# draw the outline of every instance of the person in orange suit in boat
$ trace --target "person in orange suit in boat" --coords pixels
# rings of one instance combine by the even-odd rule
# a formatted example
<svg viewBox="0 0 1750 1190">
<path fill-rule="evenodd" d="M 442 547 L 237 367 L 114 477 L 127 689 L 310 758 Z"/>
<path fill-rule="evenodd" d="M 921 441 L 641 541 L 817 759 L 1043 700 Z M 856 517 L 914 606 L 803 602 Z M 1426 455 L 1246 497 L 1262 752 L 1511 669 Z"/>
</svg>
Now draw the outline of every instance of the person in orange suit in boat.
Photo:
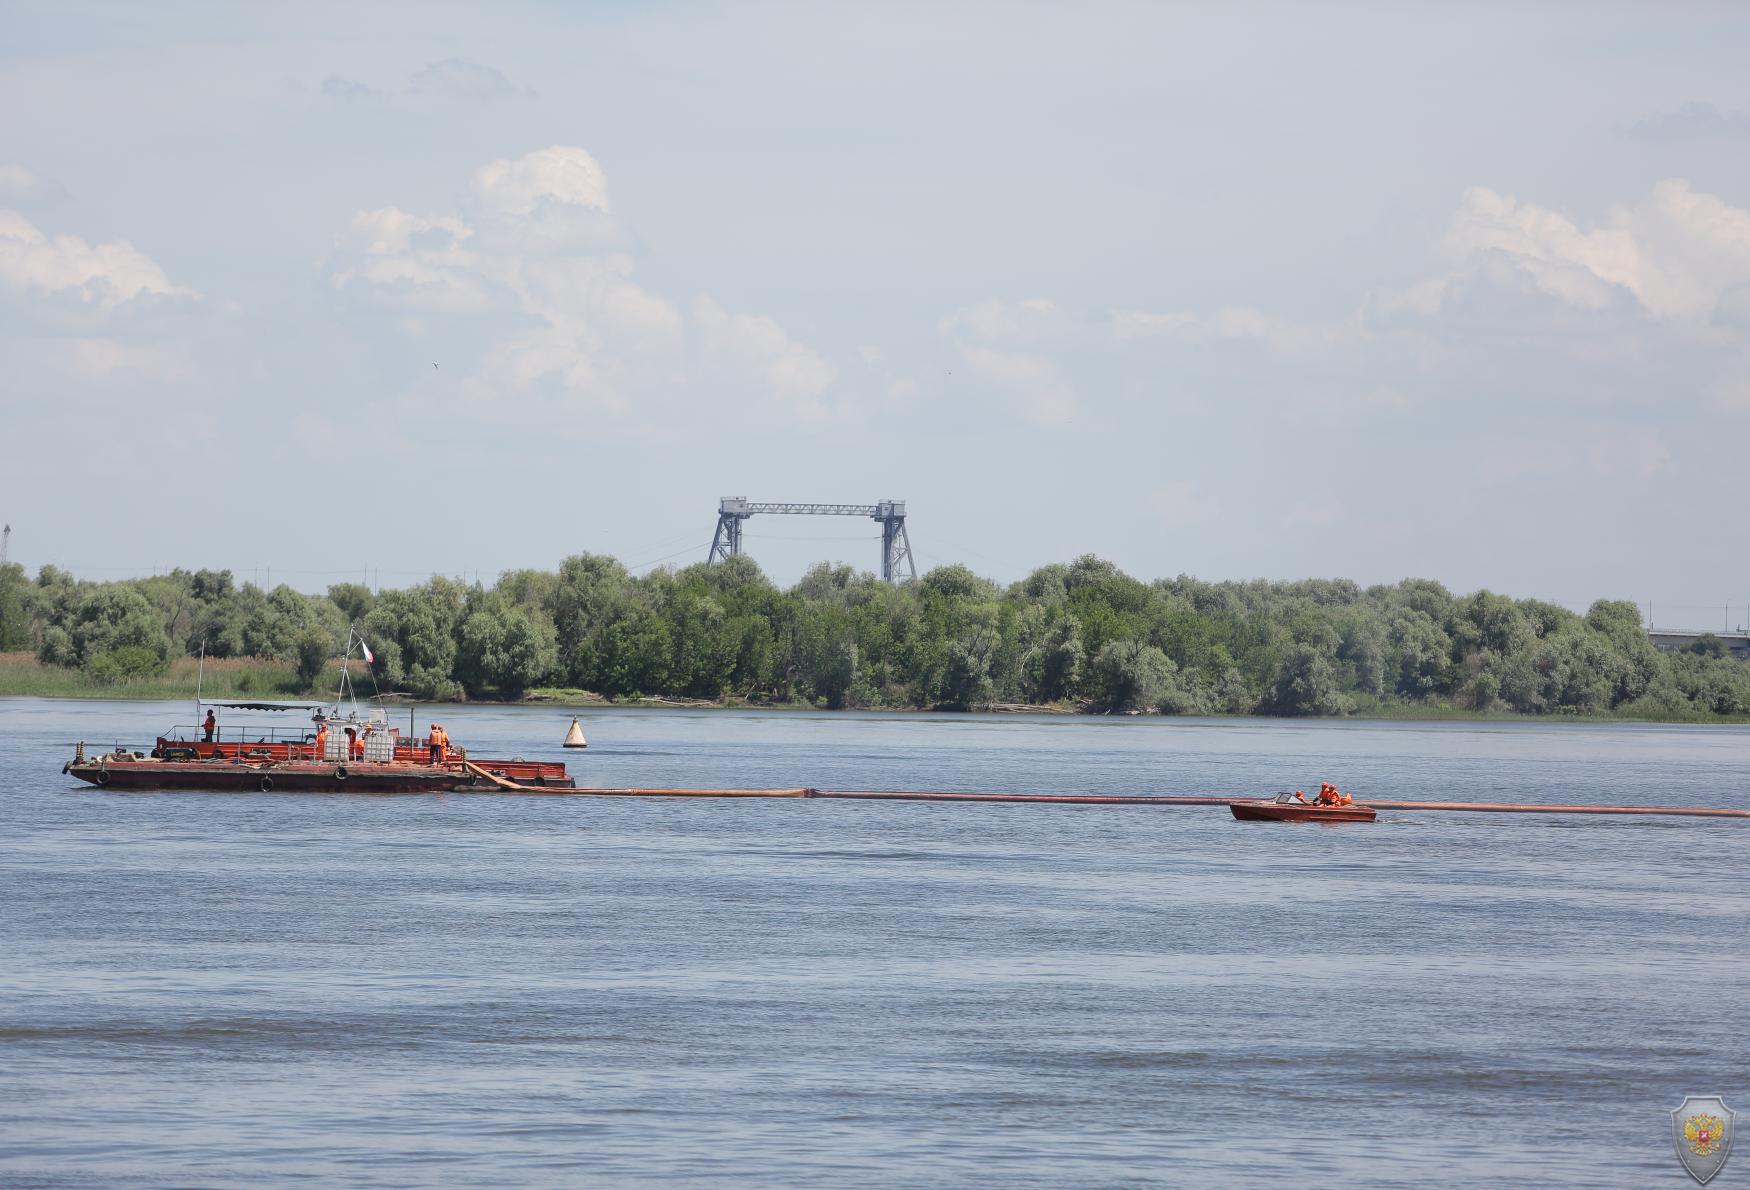
<svg viewBox="0 0 1750 1190">
<path fill-rule="evenodd" d="M 1342 793 L 1332 784 L 1328 782 L 1321 782 L 1320 789 L 1316 802 L 1317 805 L 1333 807 L 1352 805 L 1354 800 L 1348 795 Z"/>
<path fill-rule="evenodd" d="M 367 726 L 354 737 L 351 744 L 351 751 L 352 759 L 356 761 L 364 761 L 366 749 L 365 740 L 373 732 L 371 727 Z M 349 734 L 352 734 L 352 729 L 349 729 Z"/>
<path fill-rule="evenodd" d="M 202 725 L 204 733 L 203 742 L 213 743 L 216 731 L 216 717 L 214 711 L 209 709 Z"/>
<path fill-rule="evenodd" d="M 325 722 L 318 726 L 314 742 L 314 758 L 319 760 L 323 758 L 328 736 L 328 729 Z"/>
<path fill-rule="evenodd" d="M 347 757 L 352 760 L 362 759 L 362 747 L 356 729 L 352 727 L 348 727 L 343 730 L 347 738 L 346 749 Z"/>
<path fill-rule="evenodd" d="M 442 763 L 447 745 L 447 737 L 445 731 L 438 725 L 433 722 L 430 726 L 429 741 L 429 762 L 434 765 Z"/>
<path fill-rule="evenodd" d="M 1293 791 L 1293 796 L 1296 801 L 1303 804 L 1309 804 L 1302 790 L 1296 789 L 1298 790 Z"/>
</svg>

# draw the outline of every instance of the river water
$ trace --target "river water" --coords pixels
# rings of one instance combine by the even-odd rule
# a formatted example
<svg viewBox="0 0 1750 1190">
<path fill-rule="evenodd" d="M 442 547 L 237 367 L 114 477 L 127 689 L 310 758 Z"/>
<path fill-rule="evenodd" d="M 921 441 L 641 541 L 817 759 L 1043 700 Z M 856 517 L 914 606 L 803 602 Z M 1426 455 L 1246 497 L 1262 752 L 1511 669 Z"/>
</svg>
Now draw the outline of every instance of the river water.
<svg viewBox="0 0 1750 1190">
<path fill-rule="evenodd" d="M 1692 1092 L 1750 1108 L 1750 821 L 1384 813 L 1373 826 L 1237 824 L 1224 809 L 907 803 L 105 793 L 60 775 L 72 741 L 140 743 L 191 715 L 187 705 L 0 699 L 0 1186 L 836 1185 L 1683 1186 L 1666 1113 Z M 1335 780 L 1359 797 L 1730 806 L 1750 803 L 1750 730 L 1732 727 L 1358 723 L 601 710 L 586 713 L 587 753 L 561 752 L 569 713 L 537 708 L 443 708 L 452 737 L 478 754 L 564 758 L 584 784 L 1245 794 Z M 1750 1153 L 1740 1153 L 1714 1185 L 1750 1185 Z"/>
</svg>

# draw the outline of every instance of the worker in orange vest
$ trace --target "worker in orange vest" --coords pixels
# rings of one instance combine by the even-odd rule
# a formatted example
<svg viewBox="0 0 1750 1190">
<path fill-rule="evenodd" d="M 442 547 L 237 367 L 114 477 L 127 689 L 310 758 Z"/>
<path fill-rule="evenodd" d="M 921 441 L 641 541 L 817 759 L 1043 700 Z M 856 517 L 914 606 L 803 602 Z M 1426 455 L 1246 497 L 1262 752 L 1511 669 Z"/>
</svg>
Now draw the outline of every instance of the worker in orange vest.
<svg viewBox="0 0 1750 1190">
<path fill-rule="evenodd" d="M 314 757 L 319 760 L 324 757 L 328 735 L 327 723 L 323 723 L 318 726 L 314 742 Z"/>
<path fill-rule="evenodd" d="M 1348 795 L 1342 793 L 1331 783 L 1322 781 L 1316 804 L 1330 807 L 1353 805 L 1353 799 Z"/>
<path fill-rule="evenodd" d="M 203 742 L 214 742 L 216 727 L 216 717 L 214 711 L 209 709 L 202 725 L 204 733 Z"/>
<path fill-rule="evenodd" d="M 366 738 L 371 734 L 373 729 L 367 726 L 357 735 L 352 744 L 352 759 L 356 761 L 364 761 L 366 750 Z"/>
<path fill-rule="evenodd" d="M 447 736 L 443 729 L 436 723 L 431 723 L 429 737 L 429 762 L 435 766 L 443 761 L 447 743 Z"/>
</svg>

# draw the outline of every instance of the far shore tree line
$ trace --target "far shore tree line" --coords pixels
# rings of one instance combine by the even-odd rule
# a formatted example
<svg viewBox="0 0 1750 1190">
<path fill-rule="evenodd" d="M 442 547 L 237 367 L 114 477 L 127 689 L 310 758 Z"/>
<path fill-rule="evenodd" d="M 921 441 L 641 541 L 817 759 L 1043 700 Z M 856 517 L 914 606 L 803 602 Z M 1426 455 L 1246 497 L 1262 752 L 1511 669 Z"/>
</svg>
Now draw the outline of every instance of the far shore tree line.
<svg viewBox="0 0 1750 1190">
<path fill-rule="evenodd" d="M 164 673 L 174 657 L 263 658 L 284 663 L 281 693 L 312 693 L 355 625 L 374 653 L 376 685 L 427 700 L 517 698 L 534 689 L 842 707 L 970 709 L 995 705 L 1055 705 L 1093 711 L 1318 716 L 1417 708 L 1682 719 L 1750 715 L 1750 664 L 1731 659 L 1711 637 L 1684 653 L 1661 653 L 1649 642 L 1633 603 L 1600 600 L 1583 616 L 1557 605 L 1484 592 L 1458 596 L 1428 579 L 1364 588 L 1345 580 L 1206 582 L 1187 577 L 1141 582 L 1094 555 L 1043 567 L 1006 588 L 953 564 L 897 586 L 845 566 L 819 564 L 787 591 L 771 583 L 749 557 L 634 576 L 612 557 L 586 554 L 565 559 L 557 571 L 507 571 L 491 588 L 435 577 L 420 586 L 374 593 L 358 583 L 335 584 L 322 596 L 236 583 L 230 571 L 197 570 L 109 583 L 83 580 L 47 565 L 33 579 L 17 564 L 0 569 L 0 652 L 30 650 L 40 662 L 116 685 Z"/>
</svg>

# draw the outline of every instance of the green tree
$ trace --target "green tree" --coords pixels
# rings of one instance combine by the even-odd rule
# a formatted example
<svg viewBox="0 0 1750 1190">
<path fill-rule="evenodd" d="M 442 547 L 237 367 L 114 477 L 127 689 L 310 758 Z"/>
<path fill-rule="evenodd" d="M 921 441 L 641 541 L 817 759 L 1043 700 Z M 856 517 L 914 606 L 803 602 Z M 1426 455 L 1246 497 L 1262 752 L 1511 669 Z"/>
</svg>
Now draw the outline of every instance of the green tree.
<svg viewBox="0 0 1750 1190">
<path fill-rule="evenodd" d="M 454 675 L 472 697 L 492 690 L 508 697 L 517 697 L 551 671 L 558 657 L 551 631 L 541 620 L 493 595 L 483 600 L 463 621 Z"/>
<path fill-rule="evenodd" d="M 349 624 L 363 621 L 371 609 L 374 598 L 369 588 L 361 584 L 348 582 L 329 585 L 326 596 Z"/>
<path fill-rule="evenodd" d="M 1344 714 L 1353 708 L 1352 702 L 1340 687 L 1330 651 L 1315 641 L 1293 644 L 1283 660 L 1268 704 L 1273 713 L 1289 716 L 1324 716 Z"/>
<path fill-rule="evenodd" d="M 1109 711 L 1155 708 L 1172 690 L 1176 666 L 1159 649 L 1136 640 L 1111 641 L 1096 654 L 1090 666 L 1091 690 L 1098 705 Z"/>
<path fill-rule="evenodd" d="M 80 603 L 70 634 L 73 653 L 83 669 L 100 668 L 106 676 L 131 676 L 162 672 L 168 667 L 172 645 L 152 605 L 137 591 L 127 585 L 111 584 L 98 587 Z M 118 656 L 102 661 L 111 652 Z"/>
<path fill-rule="evenodd" d="M 314 686 L 336 651 L 334 638 L 320 628 L 312 626 L 300 630 L 294 644 L 298 679 L 302 687 L 307 690 Z"/>
</svg>

